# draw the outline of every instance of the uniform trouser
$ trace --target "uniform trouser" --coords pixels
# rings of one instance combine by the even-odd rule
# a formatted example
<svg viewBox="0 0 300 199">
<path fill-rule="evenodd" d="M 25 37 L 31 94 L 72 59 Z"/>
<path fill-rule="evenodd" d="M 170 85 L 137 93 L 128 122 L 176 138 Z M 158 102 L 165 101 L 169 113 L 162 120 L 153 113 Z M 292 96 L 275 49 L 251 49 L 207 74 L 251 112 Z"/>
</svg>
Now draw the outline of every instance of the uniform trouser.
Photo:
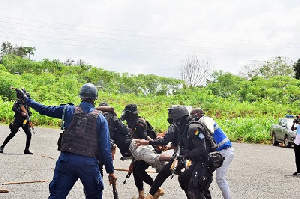
<svg viewBox="0 0 300 199">
<path fill-rule="evenodd" d="M 103 184 L 102 177 L 99 170 L 98 161 L 94 158 L 87 157 L 70 153 L 66 153 L 62 152 L 58 160 L 57 160 L 53 178 L 49 185 L 49 189 L 50 193 L 49 199 L 65 199 L 69 192 L 72 188 L 77 180 L 80 179 L 83 185 L 85 193 L 87 199 L 101 199 L 102 197 Z"/>
<path fill-rule="evenodd" d="M 216 182 L 222 192 L 222 194 L 224 199 L 229 199 L 231 198 L 230 193 L 229 186 L 226 178 L 229 166 L 232 161 L 234 157 L 234 149 L 232 148 L 228 148 L 220 151 L 219 151 L 225 158 L 225 159 L 221 167 L 217 169 L 216 170 Z"/>
<path fill-rule="evenodd" d="M 139 160 L 134 162 L 133 173 L 134 178 L 136 187 L 137 187 L 139 191 L 144 190 L 143 183 L 144 182 L 151 186 L 153 184 L 153 180 L 150 175 L 147 174 L 146 170 L 150 165 L 144 161 L 143 160 Z"/>
<path fill-rule="evenodd" d="M 207 171 L 209 170 L 203 170 L 202 166 L 193 164 L 191 166 L 179 175 L 178 180 L 182 189 L 184 190 L 186 195 L 188 199 L 211 199 L 209 188 L 212 181 L 212 174 Z M 201 176 L 205 176 L 205 181 L 201 184 L 200 185 L 200 180 Z M 195 172 L 199 173 L 196 176 Z"/>
<path fill-rule="evenodd" d="M 298 145 L 294 144 L 294 148 L 295 160 L 297 171 L 297 173 L 300 173 L 300 145 Z"/>
<path fill-rule="evenodd" d="M 169 162 L 160 170 L 155 179 L 150 189 L 149 193 L 152 195 L 154 195 L 162 185 L 167 178 L 172 175 L 171 168 L 170 170 L 172 163 L 172 161 Z"/>
<path fill-rule="evenodd" d="M 29 124 L 27 123 L 24 125 L 23 126 L 24 119 L 19 117 L 16 117 L 14 121 L 10 127 L 11 127 L 11 132 L 6 138 L 3 143 L 3 147 L 15 136 L 19 129 L 21 127 L 24 131 L 26 135 L 27 139 L 26 138 L 26 143 L 25 150 L 29 150 L 31 138 L 32 137 L 32 133 L 31 133 Z"/>
</svg>

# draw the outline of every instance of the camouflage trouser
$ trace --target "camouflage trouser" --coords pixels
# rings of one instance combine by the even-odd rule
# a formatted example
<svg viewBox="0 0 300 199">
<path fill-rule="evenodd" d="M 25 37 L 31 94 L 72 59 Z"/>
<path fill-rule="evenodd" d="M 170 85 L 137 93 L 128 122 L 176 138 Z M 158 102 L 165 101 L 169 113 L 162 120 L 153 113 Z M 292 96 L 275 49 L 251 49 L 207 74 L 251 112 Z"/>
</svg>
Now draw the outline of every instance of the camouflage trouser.
<svg viewBox="0 0 300 199">
<path fill-rule="evenodd" d="M 151 165 L 152 167 L 158 169 L 156 170 L 161 170 L 165 163 L 159 160 L 159 154 L 156 153 L 154 149 L 151 145 L 143 145 L 138 147 L 135 143 L 135 139 L 133 139 L 129 147 L 130 151 L 131 151 L 132 155 L 135 159 L 136 160 L 143 160 L 147 163 Z"/>
</svg>

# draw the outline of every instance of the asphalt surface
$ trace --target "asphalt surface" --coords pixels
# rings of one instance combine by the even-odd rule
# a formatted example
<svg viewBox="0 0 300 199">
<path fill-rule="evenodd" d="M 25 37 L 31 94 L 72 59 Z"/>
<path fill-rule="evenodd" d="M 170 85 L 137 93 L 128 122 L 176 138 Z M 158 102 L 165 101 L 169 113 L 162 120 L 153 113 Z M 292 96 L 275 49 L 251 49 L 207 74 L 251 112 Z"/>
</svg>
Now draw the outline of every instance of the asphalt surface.
<svg viewBox="0 0 300 199">
<path fill-rule="evenodd" d="M 300 177 L 286 176 L 292 174 L 295 170 L 294 155 L 293 148 L 285 148 L 278 146 L 252 144 L 232 143 L 235 150 L 235 157 L 230 167 L 228 174 L 228 179 L 233 199 L 253 199 L 251 198 L 268 199 L 286 198 L 293 199 L 300 198 L 299 186 L 300 182 Z M 8 189 L 10 193 L 0 193 L 0 199 L 34 199 L 47 198 L 49 194 L 48 186 L 53 176 L 53 172 L 59 153 L 56 149 L 56 142 L 61 130 L 48 128 L 36 128 L 32 139 L 31 150 L 35 153 L 32 155 L 24 155 L 23 152 L 26 138 L 22 128 L 17 134 L 8 144 L 5 148 L 3 154 L 0 154 L 0 189 Z M 137 191 L 132 175 L 124 186 L 123 182 L 127 173 L 123 171 L 115 171 L 116 176 L 118 177 L 117 186 L 120 199 L 128 199 L 137 198 Z M 162 198 L 178 199 L 186 198 L 184 193 L 180 188 L 177 179 L 177 175 L 173 179 L 169 179 L 161 186 L 165 189 L 166 193 Z M 70 192 L 67 198 L 71 199 L 84 198 L 82 183 L 78 180 Z M 105 188 L 103 192 L 103 198 L 113 199 L 112 187 L 108 185 L 107 173 L 104 177 Z M 120 153 L 117 153 L 114 164 L 116 168 L 123 169 L 127 169 L 131 160 L 120 161 Z M 0 125 L 0 145 L 9 133 L 8 125 Z M 211 186 L 212 198 L 222 198 L 221 193 L 214 180 Z M 12 182 L 24 182 L 24 181 L 33 183 L 15 184 L 4 184 Z M 145 184 L 145 191 L 148 192 L 149 186 Z M 155 179 L 156 173 L 149 174 Z M 148 169 L 154 170 L 152 167 Z"/>
</svg>

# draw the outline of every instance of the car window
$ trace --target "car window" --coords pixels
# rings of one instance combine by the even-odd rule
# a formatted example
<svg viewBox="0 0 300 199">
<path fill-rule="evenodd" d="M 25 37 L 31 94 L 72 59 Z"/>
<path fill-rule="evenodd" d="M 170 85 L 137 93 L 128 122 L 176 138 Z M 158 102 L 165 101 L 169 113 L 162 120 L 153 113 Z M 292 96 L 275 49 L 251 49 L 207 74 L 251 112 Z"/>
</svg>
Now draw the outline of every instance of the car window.
<svg viewBox="0 0 300 199">
<path fill-rule="evenodd" d="M 279 125 L 282 125 L 282 120 L 284 119 L 279 119 Z"/>
<path fill-rule="evenodd" d="M 290 129 L 292 127 L 293 123 L 293 119 L 288 119 L 288 124 L 287 125 Z M 297 124 L 296 123 L 294 127 L 297 127 L 299 125 Z"/>
<path fill-rule="evenodd" d="M 287 125 L 287 119 L 283 119 L 282 123 L 286 125 Z"/>
</svg>

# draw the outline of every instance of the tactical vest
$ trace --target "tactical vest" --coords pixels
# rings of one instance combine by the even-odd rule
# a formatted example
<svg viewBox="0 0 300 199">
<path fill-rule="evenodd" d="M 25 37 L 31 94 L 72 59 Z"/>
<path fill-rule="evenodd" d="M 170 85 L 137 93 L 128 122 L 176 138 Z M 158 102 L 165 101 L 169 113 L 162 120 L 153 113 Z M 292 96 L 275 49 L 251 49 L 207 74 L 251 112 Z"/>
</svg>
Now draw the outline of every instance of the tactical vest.
<svg viewBox="0 0 300 199">
<path fill-rule="evenodd" d="M 205 124 L 200 121 L 191 121 L 188 130 L 187 135 L 192 141 L 193 145 L 196 147 L 200 146 L 203 142 L 200 141 L 204 139 L 205 139 L 205 141 L 207 152 L 207 156 L 203 156 L 203 160 L 205 167 L 206 165 L 211 173 L 212 173 L 218 168 L 222 166 L 224 159 L 221 153 L 220 153 L 216 151 L 217 147 L 217 144 L 213 136 L 210 131 Z"/>
<path fill-rule="evenodd" d="M 76 106 L 74 116 L 73 114 L 72 120 L 69 126 L 63 134 L 62 137 L 60 150 L 64 152 L 68 152 L 85 156 L 90 157 L 97 157 L 98 151 L 99 153 L 98 146 L 98 136 L 96 128 L 97 126 L 97 118 L 101 112 L 95 109 L 95 110 L 89 113 L 85 113 L 80 106 Z"/>
<path fill-rule="evenodd" d="M 156 139 L 156 134 L 153 128 L 148 121 L 143 118 L 139 116 L 140 117 L 138 117 L 133 121 L 132 126 L 133 132 L 135 132 L 137 126 L 139 126 L 144 129 L 145 129 L 147 136 L 148 136 L 152 139 Z"/>
<path fill-rule="evenodd" d="M 200 139 L 201 139 L 205 139 L 209 144 L 208 152 L 212 152 L 216 150 L 217 147 L 216 142 L 211 134 L 207 128 L 204 124 L 198 121 L 191 121 L 189 124 L 187 131 L 187 136 L 188 138 L 193 140 L 193 143 L 195 147 L 199 147 L 197 146 L 201 145 Z M 200 138 L 199 140 L 198 137 Z"/>
</svg>

